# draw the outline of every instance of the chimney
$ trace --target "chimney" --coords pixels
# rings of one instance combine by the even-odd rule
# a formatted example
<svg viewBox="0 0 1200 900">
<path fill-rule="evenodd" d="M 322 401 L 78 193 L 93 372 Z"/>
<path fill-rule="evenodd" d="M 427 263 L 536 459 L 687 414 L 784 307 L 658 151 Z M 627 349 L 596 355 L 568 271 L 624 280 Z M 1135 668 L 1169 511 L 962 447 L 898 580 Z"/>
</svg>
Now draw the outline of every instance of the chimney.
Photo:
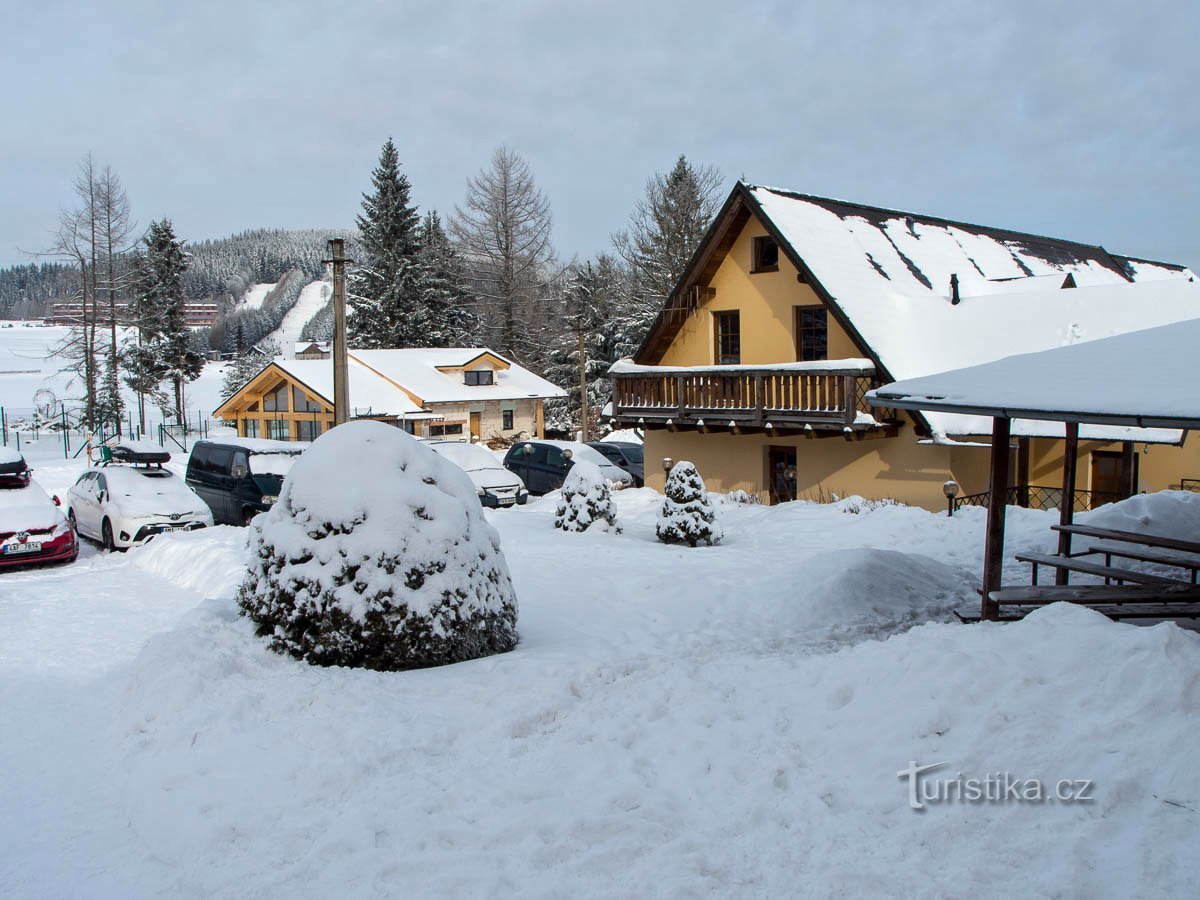
<svg viewBox="0 0 1200 900">
<path fill-rule="evenodd" d="M 956 273 L 952 273 L 950 277 L 950 281 L 951 301 L 952 305 L 956 305 L 960 303 L 959 284 L 959 280 Z"/>
</svg>

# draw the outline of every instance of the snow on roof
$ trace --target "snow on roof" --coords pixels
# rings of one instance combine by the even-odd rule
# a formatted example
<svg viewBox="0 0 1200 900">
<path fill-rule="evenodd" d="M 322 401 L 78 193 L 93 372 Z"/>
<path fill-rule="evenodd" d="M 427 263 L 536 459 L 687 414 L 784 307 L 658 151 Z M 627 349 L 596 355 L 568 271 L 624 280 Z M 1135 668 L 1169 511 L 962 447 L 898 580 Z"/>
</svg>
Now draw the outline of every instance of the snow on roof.
<svg viewBox="0 0 1200 900">
<path fill-rule="evenodd" d="M 1036 353 L 1013 356 L 980 365 L 892 383 L 868 395 L 881 405 L 902 403 L 904 408 L 955 411 L 976 415 L 1003 415 L 1019 419 L 1042 419 L 1165 429 L 1200 428 L 1200 396 L 1194 387 L 1195 355 L 1200 345 L 1200 318 Z"/>
<path fill-rule="evenodd" d="M 351 357 L 405 388 L 427 403 L 566 397 L 566 391 L 486 347 L 470 348 L 434 348 L 350 350 Z M 441 372 L 439 368 L 462 367 L 485 353 L 507 362 L 509 368 L 495 369 L 493 385 L 467 385 L 461 372 Z"/>
<path fill-rule="evenodd" d="M 1191 271 L 1180 266 L 1112 256 L 1100 247 L 800 195 L 762 187 L 749 188 L 761 208 L 850 321 L 893 378 L 908 379 L 1193 318 L 1200 316 L 1200 285 Z M 925 415 L 935 432 L 960 435 L 990 433 L 990 425 L 982 420 L 932 412 Z M 961 303 L 951 304 L 950 275 L 959 276 Z M 1123 431 L 1118 439 L 1178 439 L 1178 435 L 1132 436 Z M 1052 436 L 1058 426 L 1031 425 L 1034 434 Z M 1066 283 L 1068 275 L 1077 288 L 1045 287 Z"/>
<path fill-rule="evenodd" d="M 352 415 L 374 415 L 399 416 L 421 412 L 421 408 L 403 391 L 351 357 L 348 363 L 348 396 Z M 278 358 L 273 363 L 331 404 L 334 396 L 332 359 L 297 360 Z"/>
<path fill-rule="evenodd" d="M 767 368 L 773 371 L 805 372 L 854 371 L 869 375 L 875 372 L 875 365 L 870 359 L 851 358 L 808 361 L 763 365 L 725 365 L 677 367 L 654 365 L 643 365 L 633 362 L 631 358 L 623 358 L 610 366 L 608 374 L 683 374 L 705 372 L 724 374 L 760 371 Z"/>
</svg>

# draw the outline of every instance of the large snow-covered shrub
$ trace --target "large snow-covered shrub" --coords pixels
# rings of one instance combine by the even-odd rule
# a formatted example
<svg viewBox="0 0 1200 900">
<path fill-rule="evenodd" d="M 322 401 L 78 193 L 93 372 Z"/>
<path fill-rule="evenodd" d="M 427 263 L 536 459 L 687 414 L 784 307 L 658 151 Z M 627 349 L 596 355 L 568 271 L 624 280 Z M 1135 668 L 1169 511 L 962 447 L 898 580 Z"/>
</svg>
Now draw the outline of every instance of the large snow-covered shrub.
<svg viewBox="0 0 1200 900">
<path fill-rule="evenodd" d="M 668 543 L 685 543 L 694 547 L 700 544 L 714 545 L 720 542 L 724 535 L 700 474 L 691 462 L 679 461 L 672 468 L 668 476 L 665 487 L 666 498 L 660 510 L 656 530 L 659 540 Z"/>
<path fill-rule="evenodd" d="M 556 512 L 555 527 L 570 532 L 581 532 L 598 523 L 606 530 L 619 531 L 616 507 L 612 499 L 607 480 L 598 466 L 588 460 L 577 460 L 565 478 Z"/>
<path fill-rule="evenodd" d="M 378 422 L 352 422 L 323 434 L 295 463 L 273 508 L 256 519 L 251 532 L 251 568 L 237 596 L 241 607 L 275 649 L 316 664 L 394 670 L 451 663 L 509 650 L 517 644 L 517 603 L 497 533 L 485 520 L 473 485 L 461 470 L 400 430 Z"/>
</svg>

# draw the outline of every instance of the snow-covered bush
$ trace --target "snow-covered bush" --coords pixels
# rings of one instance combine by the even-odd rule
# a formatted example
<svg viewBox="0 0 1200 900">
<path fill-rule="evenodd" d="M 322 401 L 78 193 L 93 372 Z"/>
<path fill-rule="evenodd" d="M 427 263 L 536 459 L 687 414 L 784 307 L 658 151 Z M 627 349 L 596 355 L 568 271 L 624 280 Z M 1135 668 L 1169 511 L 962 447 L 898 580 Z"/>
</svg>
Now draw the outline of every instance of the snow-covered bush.
<svg viewBox="0 0 1200 900">
<path fill-rule="evenodd" d="M 251 531 L 251 568 L 238 594 L 238 603 L 276 650 L 318 664 L 393 670 L 445 664 L 510 650 L 517 644 L 517 603 L 497 533 L 485 520 L 474 487 L 464 472 L 400 430 L 378 422 L 352 422 L 323 434 L 294 464 L 272 509 L 256 519 Z"/>
<path fill-rule="evenodd" d="M 555 527 L 570 532 L 581 532 L 596 524 L 600 524 L 605 530 L 620 532 L 615 504 L 612 500 L 608 482 L 598 466 L 588 460 L 577 460 L 565 478 L 556 512 Z"/>
<path fill-rule="evenodd" d="M 679 461 L 672 468 L 668 476 L 665 487 L 666 498 L 660 510 L 656 531 L 659 540 L 668 543 L 685 543 L 693 547 L 702 544 L 714 545 L 720 542 L 724 535 L 700 474 L 691 462 Z"/>
</svg>

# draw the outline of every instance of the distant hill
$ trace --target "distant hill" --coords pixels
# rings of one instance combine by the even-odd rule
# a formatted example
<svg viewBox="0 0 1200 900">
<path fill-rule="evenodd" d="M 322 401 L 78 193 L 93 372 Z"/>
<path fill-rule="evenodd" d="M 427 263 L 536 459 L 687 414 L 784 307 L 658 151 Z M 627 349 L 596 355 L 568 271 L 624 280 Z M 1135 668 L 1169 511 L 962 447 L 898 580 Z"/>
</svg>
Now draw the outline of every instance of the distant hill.
<svg viewBox="0 0 1200 900">
<path fill-rule="evenodd" d="M 297 271 L 309 281 L 320 278 L 323 272 L 321 261 L 325 256 L 328 236 L 349 234 L 349 229 L 253 229 L 224 238 L 205 240 L 187 244 L 191 255 L 191 266 L 184 283 L 189 299 L 215 301 L 225 310 L 233 310 L 252 284 L 280 282 L 289 272 Z M 0 268 L 0 319 L 34 319 L 42 317 L 50 303 L 71 298 L 77 289 L 78 273 L 72 266 L 61 263 L 38 263 Z"/>
</svg>

